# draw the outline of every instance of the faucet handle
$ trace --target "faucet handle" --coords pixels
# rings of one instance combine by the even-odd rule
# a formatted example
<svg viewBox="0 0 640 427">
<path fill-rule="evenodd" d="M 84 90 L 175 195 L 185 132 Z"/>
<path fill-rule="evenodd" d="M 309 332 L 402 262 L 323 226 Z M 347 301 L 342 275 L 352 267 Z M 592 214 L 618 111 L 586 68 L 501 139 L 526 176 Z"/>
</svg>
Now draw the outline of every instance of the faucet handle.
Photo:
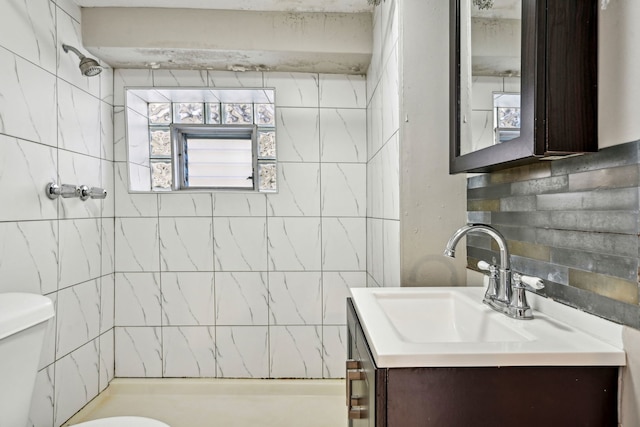
<svg viewBox="0 0 640 427">
<path fill-rule="evenodd" d="M 522 275 L 518 273 L 513 273 L 513 280 L 515 288 L 528 288 L 531 290 L 542 290 L 545 286 L 542 279 L 534 276 L 530 276 Z"/>
</svg>

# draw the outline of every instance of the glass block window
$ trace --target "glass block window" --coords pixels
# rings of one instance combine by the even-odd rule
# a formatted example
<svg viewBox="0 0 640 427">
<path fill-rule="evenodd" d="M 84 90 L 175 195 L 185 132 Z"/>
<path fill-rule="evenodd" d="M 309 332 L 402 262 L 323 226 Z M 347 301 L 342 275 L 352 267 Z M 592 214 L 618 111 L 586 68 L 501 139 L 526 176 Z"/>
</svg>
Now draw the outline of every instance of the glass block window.
<svg viewBox="0 0 640 427">
<path fill-rule="evenodd" d="M 190 189 L 216 189 L 267 192 L 277 192 L 275 108 L 274 104 L 196 102 L 148 103 L 149 155 L 153 191 L 172 191 Z"/>
</svg>

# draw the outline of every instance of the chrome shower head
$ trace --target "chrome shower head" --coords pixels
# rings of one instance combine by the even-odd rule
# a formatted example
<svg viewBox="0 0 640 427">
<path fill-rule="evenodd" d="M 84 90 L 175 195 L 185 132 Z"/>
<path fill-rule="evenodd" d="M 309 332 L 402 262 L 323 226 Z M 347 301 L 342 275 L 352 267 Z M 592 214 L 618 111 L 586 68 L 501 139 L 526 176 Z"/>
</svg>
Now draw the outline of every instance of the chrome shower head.
<svg viewBox="0 0 640 427">
<path fill-rule="evenodd" d="M 67 53 L 70 51 L 74 52 L 80 59 L 79 67 L 82 75 L 89 77 L 97 75 L 102 72 L 102 68 L 96 60 L 92 58 L 87 57 L 80 52 L 75 48 L 66 44 L 62 44 L 63 50 Z"/>
</svg>

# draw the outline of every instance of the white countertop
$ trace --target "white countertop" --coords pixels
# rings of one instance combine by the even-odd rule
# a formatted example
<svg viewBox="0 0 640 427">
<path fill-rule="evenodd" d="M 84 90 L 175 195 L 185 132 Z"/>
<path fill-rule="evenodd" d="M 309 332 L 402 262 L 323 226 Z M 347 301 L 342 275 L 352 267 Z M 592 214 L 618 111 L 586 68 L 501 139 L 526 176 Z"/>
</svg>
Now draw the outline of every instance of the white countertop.
<svg viewBox="0 0 640 427">
<path fill-rule="evenodd" d="M 626 364 L 626 356 L 621 344 L 622 326 L 532 294 L 527 294 L 534 311 L 534 320 L 515 320 L 493 310 L 481 302 L 485 291 L 481 287 L 431 288 L 355 288 L 351 290 L 354 304 L 377 366 L 382 368 L 403 367 L 574 366 L 622 366 Z M 498 330 L 497 334 L 483 333 L 480 338 L 450 338 L 450 335 L 465 327 L 456 324 L 465 322 L 476 330 L 484 328 Z M 441 317 L 454 317 L 445 309 L 440 309 L 446 302 L 432 301 L 439 296 L 452 296 L 458 301 L 454 320 Z M 430 310 L 439 312 L 430 318 L 420 301 L 429 301 L 432 305 Z M 396 311 L 388 315 L 385 311 Z"/>
</svg>

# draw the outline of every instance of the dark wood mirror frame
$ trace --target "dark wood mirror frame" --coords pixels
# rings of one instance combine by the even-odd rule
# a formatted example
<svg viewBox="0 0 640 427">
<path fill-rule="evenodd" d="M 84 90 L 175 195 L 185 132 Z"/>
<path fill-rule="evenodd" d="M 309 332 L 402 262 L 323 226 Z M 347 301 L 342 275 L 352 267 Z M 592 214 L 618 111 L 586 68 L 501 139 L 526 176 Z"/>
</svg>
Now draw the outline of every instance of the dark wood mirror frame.
<svg viewBox="0 0 640 427">
<path fill-rule="evenodd" d="M 521 135 L 513 140 L 462 155 L 460 153 L 460 83 L 460 14 L 461 0 L 450 0 L 450 173 L 471 172 L 487 172 L 530 163 L 552 156 L 598 151 L 597 131 L 598 25 L 598 0 L 522 0 L 522 28 L 521 109 Z"/>
</svg>

